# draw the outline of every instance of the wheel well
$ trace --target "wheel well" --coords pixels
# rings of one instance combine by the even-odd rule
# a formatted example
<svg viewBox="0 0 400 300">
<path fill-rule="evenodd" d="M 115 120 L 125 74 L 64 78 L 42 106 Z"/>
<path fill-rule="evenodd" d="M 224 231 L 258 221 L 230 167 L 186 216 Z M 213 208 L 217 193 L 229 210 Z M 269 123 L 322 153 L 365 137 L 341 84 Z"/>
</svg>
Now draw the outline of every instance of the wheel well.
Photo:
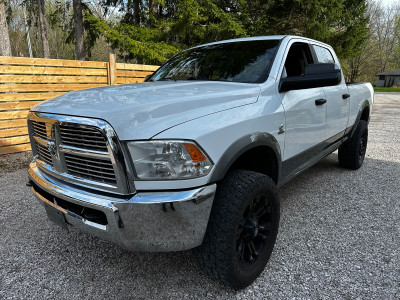
<svg viewBox="0 0 400 300">
<path fill-rule="evenodd" d="M 360 121 L 361 120 L 363 120 L 368 122 L 369 120 L 370 109 L 369 106 L 366 106 L 363 111 L 361 115 Z"/>
<path fill-rule="evenodd" d="M 258 146 L 247 151 L 240 155 L 231 166 L 228 172 L 232 170 L 240 169 L 258 172 L 267 175 L 277 184 L 278 178 L 278 161 L 275 152 L 270 148 L 266 146 Z"/>
</svg>

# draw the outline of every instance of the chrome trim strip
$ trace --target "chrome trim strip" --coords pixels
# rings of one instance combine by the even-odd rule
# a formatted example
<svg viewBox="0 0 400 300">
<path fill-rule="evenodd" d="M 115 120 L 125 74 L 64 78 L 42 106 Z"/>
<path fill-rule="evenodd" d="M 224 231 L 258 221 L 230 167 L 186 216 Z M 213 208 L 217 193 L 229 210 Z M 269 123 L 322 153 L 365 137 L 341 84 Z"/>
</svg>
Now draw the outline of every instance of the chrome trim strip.
<svg viewBox="0 0 400 300">
<path fill-rule="evenodd" d="M 47 143 L 49 142 L 45 140 L 38 136 L 33 136 L 33 137 L 37 143 L 38 143 L 44 147 L 46 147 L 47 148 L 49 143 Z"/>
<path fill-rule="evenodd" d="M 87 118 L 36 112 L 30 112 L 28 115 L 28 128 L 34 157 L 37 157 L 38 153 L 34 141 L 38 140 L 34 134 L 32 121 L 42 122 L 54 125 L 52 130 L 55 143 L 56 155 L 52 157 L 53 161 L 53 167 L 43 162 L 40 166 L 42 171 L 50 174 L 61 180 L 86 187 L 125 195 L 135 193 L 134 176 L 119 140 L 113 128 L 105 121 L 98 119 Z M 66 163 L 64 156 L 64 152 L 94 158 L 105 158 L 110 159 L 114 170 L 116 181 L 116 185 L 103 183 L 72 175 L 67 173 Z M 67 125 L 71 127 L 95 129 L 103 135 L 109 153 L 94 150 L 82 149 L 62 144 L 59 129 L 59 125 Z M 47 148 L 49 143 L 45 143 Z M 58 130 L 54 130 L 55 126 Z"/>
<path fill-rule="evenodd" d="M 109 159 L 110 158 L 110 154 L 107 152 L 92 150 L 87 149 L 83 149 L 72 146 L 61 144 L 59 146 L 59 151 L 61 151 L 67 153 L 76 154 L 82 156 L 94 158 L 105 158 Z"/>
<path fill-rule="evenodd" d="M 151 192 L 147 193 L 145 192 L 136 194 L 129 202 L 140 204 L 168 203 L 175 202 L 192 201 L 195 203 L 199 203 L 206 199 L 215 194 L 216 188 L 216 184 L 212 185 L 198 188 L 191 190 L 175 192 Z"/>
</svg>

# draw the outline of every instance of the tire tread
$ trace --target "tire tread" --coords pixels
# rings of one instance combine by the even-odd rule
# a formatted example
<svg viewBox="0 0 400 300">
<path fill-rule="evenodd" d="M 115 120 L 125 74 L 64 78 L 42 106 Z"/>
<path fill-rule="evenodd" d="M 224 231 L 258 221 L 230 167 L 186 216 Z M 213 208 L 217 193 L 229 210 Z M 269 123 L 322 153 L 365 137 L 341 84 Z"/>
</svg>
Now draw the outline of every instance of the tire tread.
<svg viewBox="0 0 400 300">
<path fill-rule="evenodd" d="M 195 249 L 195 253 L 198 264 L 203 273 L 211 278 L 219 281 L 224 285 L 237 289 L 243 288 L 243 284 L 238 284 L 231 275 L 229 261 L 226 257 L 226 248 L 235 237 L 232 228 L 236 223 L 237 217 L 241 212 L 243 203 L 251 189 L 267 184 L 270 188 L 275 196 L 279 199 L 277 187 L 271 178 L 263 174 L 245 170 L 237 170 L 228 174 L 224 180 L 219 184 L 210 216 L 207 230 L 202 245 Z"/>
</svg>

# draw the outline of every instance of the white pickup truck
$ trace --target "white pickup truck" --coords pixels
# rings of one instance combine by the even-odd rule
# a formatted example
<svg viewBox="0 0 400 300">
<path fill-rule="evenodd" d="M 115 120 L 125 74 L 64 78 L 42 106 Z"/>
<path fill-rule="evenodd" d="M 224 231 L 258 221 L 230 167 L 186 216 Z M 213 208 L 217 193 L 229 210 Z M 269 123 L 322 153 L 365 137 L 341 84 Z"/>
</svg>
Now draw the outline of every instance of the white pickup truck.
<svg viewBox="0 0 400 300">
<path fill-rule="evenodd" d="M 263 270 L 272 252 L 278 232 L 280 209 L 278 187 L 337 149 L 340 166 L 357 170 L 363 163 L 367 145 L 368 131 L 367 127 L 373 102 L 373 89 L 369 83 L 346 84 L 336 54 L 330 46 L 314 40 L 295 36 L 267 36 L 231 40 L 203 45 L 183 51 L 169 60 L 143 83 L 103 87 L 68 93 L 35 106 L 29 113 L 28 124 L 34 159 L 29 168 L 29 186 L 45 208 L 50 219 L 64 228 L 70 225 L 134 251 L 176 251 L 194 248 L 200 268 L 209 276 L 234 289 L 241 289 L 252 283 Z"/>
</svg>

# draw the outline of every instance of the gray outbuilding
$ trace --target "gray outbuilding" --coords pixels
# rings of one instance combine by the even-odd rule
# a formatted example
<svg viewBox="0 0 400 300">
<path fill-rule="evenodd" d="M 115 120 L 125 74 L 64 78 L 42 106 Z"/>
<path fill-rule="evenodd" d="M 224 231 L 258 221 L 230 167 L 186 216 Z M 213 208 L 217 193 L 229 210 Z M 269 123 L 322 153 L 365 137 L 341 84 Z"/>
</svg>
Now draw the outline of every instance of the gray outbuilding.
<svg viewBox="0 0 400 300">
<path fill-rule="evenodd" d="M 377 78 L 377 81 L 376 86 L 379 87 L 392 87 L 392 86 L 397 84 L 400 83 L 400 69 L 395 69 L 397 70 L 394 70 L 382 73 L 376 74 Z"/>
</svg>

